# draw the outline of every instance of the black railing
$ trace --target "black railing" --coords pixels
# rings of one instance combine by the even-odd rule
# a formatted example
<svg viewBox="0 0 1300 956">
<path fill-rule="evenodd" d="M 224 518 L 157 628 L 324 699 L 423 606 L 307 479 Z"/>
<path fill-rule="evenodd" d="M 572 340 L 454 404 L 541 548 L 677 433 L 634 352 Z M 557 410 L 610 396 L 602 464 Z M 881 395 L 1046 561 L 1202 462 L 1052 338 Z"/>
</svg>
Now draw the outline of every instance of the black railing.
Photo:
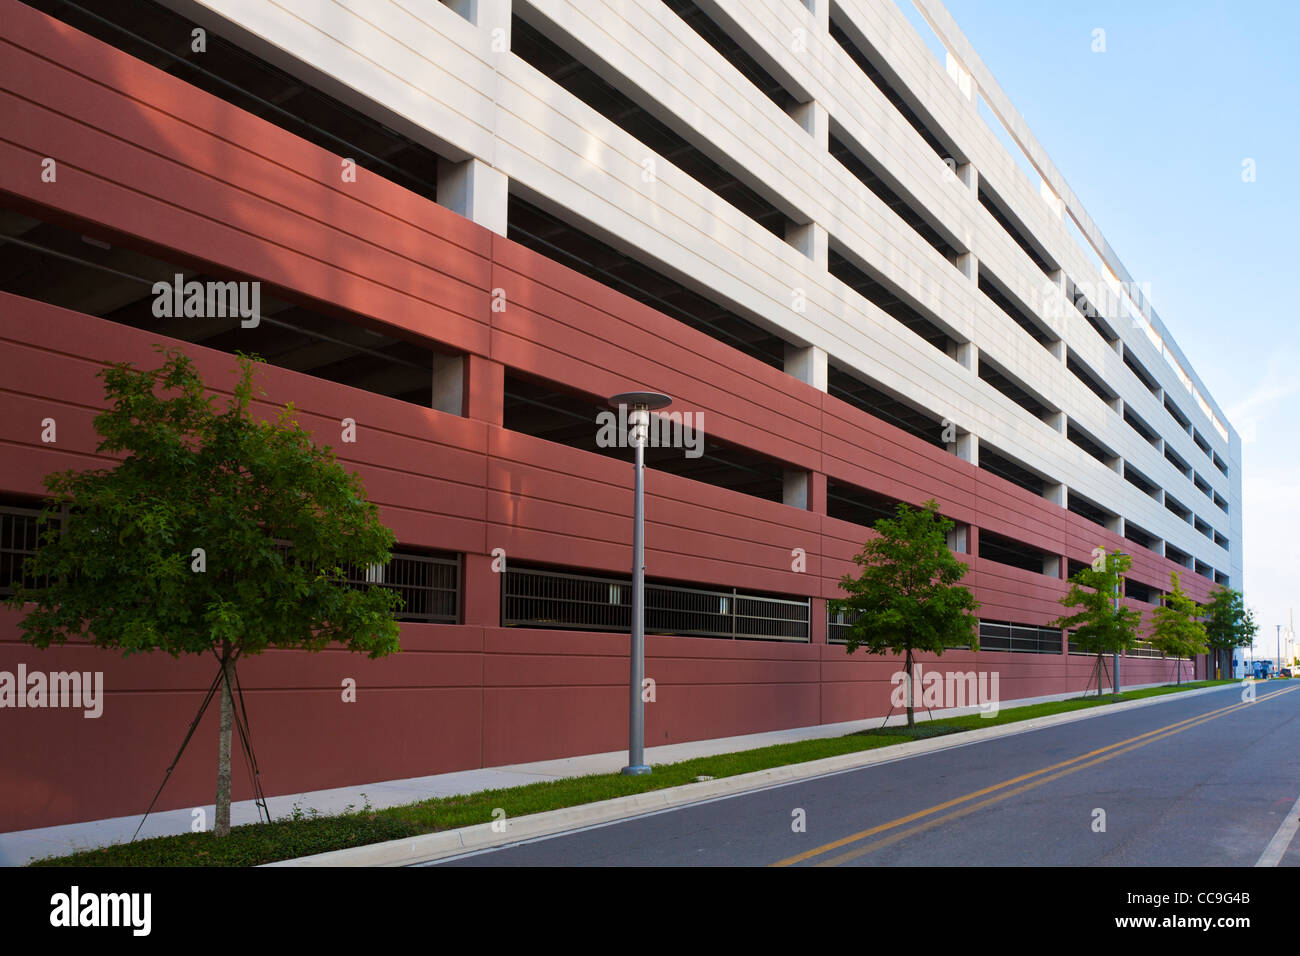
<svg viewBox="0 0 1300 956">
<path fill-rule="evenodd" d="M 1145 641 L 1139 641 L 1137 645 L 1125 652 L 1125 656 L 1132 658 L 1146 658 L 1161 659 L 1166 655 L 1156 647 Z"/>
<path fill-rule="evenodd" d="M 403 598 L 404 606 L 394 614 L 397 620 L 455 624 L 459 622 L 461 572 L 459 556 L 394 551 L 389 563 L 361 568 L 345 568 L 345 579 L 354 587 L 386 587 L 396 591 Z M 24 561 L 37 552 L 40 508 L 0 505 L 0 597 L 12 594 L 14 586 L 22 577 Z M 44 587 L 46 581 L 25 577 L 22 582 L 29 587 Z M 277 549 L 287 556 L 290 550 L 286 542 L 277 542 Z"/>
<path fill-rule="evenodd" d="M 827 612 L 827 642 L 831 644 L 847 644 L 848 632 L 858 617 L 845 611 L 833 612 L 828 605 Z M 969 648 L 969 642 L 954 643 L 946 646 L 954 649 L 963 648 Z"/>
<path fill-rule="evenodd" d="M 460 561 L 458 557 L 428 555 L 394 551 L 390 563 L 373 565 L 363 568 L 350 567 L 346 569 L 346 579 L 350 585 L 360 588 L 383 587 L 397 591 L 405 604 L 393 615 L 400 621 L 459 624 L 460 592 Z"/>
<path fill-rule="evenodd" d="M 751 640 L 809 642 L 810 599 L 793 599 L 728 589 L 704 589 L 647 581 L 645 588 L 646 633 Z M 629 631 L 631 627 L 631 577 L 600 576 L 532 568 L 507 568 L 502 593 L 502 626 L 540 627 L 564 630 Z"/>
<path fill-rule="evenodd" d="M 3 505 L 0 509 L 0 596 L 7 596 L 13 593 L 14 587 L 19 582 L 28 587 L 44 587 L 47 581 L 24 575 L 24 561 L 36 553 L 39 543 L 39 522 L 40 508 Z"/>
<path fill-rule="evenodd" d="M 1059 629 L 1022 625 L 1006 622 L 980 621 L 980 650 L 997 650 L 1021 653 L 1060 654 L 1062 649 L 1062 634 Z"/>
</svg>

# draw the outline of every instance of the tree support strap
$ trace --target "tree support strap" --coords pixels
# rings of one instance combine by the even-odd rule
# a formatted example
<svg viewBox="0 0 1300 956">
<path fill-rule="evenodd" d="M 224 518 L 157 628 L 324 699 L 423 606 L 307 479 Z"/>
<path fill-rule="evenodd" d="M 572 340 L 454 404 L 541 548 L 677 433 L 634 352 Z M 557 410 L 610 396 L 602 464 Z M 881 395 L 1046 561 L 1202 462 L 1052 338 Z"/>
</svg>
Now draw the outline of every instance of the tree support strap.
<svg viewBox="0 0 1300 956">
<path fill-rule="evenodd" d="M 271 819 L 260 780 L 260 773 L 252 747 L 245 702 L 235 667 L 236 654 L 230 661 L 231 669 L 234 674 L 234 691 L 238 696 L 239 708 L 232 708 L 232 716 L 238 730 L 247 768 L 254 787 L 254 802 L 257 807 L 260 821 L 265 813 L 265 821 L 270 823 Z M 148 817 L 152 812 L 165 786 L 183 754 L 207 709 L 222 683 L 225 666 L 219 662 L 218 670 L 173 760 L 165 772 L 164 777 L 130 841 L 134 842 Z"/>
</svg>

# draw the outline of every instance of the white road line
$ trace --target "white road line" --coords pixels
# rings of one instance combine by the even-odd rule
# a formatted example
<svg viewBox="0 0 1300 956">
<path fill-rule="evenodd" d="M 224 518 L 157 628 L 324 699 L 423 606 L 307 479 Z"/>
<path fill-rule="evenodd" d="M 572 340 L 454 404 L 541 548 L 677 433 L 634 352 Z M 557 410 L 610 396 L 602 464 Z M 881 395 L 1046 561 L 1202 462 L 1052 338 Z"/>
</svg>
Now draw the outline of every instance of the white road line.
<svg viewBox="0 0 1300 956">
<path fill-rule="evenodd" d="M 1287 814 L 1282 823 L 1255 865 L 1257 867 L 1277 867 L 1300 828 L 1300 797 L 1295 803 Z"/>
</svg>

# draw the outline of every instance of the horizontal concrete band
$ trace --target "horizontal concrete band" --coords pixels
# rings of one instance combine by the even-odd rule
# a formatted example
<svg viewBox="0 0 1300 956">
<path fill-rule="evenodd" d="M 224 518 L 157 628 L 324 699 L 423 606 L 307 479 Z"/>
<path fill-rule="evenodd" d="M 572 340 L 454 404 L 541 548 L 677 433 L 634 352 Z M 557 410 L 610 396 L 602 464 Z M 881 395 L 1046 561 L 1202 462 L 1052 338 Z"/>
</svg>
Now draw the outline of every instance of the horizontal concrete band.
<svg viewBox="0 0 1300 956">
<path fill-rule="evenodd" d="M 472 851 L 490 849 L 576 829 L 623 820 L 658 811 L 943 750 L 1109 714 L 1113 714 L 1228 689 L 1238 685 L 1223 685 L 1032 719 L 1014 723 L 795 764 L 535 814 L 496 822 L 499 832 L 489 823 L 271 863 L 266 866 L 405 866 L 446 859 Z"/>
</svg>

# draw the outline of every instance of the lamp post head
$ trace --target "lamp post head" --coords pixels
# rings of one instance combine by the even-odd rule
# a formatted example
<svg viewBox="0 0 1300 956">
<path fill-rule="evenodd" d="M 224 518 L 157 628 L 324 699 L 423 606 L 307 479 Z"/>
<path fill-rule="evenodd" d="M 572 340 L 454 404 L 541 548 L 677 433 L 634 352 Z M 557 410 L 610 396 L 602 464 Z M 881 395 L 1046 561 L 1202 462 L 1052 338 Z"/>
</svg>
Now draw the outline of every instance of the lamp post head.
<svg viewBox="0 0 1300 956">
<path fill-rule="evenodd" d="M 608 399 L 609 403 L 612 407 L 620 409 L 631 407 L 631 414 L 627 416 L 631 429 L 631 441 L 638 451 L 645 446 L 648 434 L 649 412 L 663 408 L 671 404 L 671 399 L 667 396 L 659 393 L 638 391 L 615 394 Z"/>
<path fill-rule="evenodd" d="M 671 404 L 671 398 L 660 393 L 641 391 L 632 391 L 617 394 L 610 397 L 607 402 L 612 407 L 628 406 L 637 410 L 643 409 L 651 411 L 661 409 Z"/>
</svg>

